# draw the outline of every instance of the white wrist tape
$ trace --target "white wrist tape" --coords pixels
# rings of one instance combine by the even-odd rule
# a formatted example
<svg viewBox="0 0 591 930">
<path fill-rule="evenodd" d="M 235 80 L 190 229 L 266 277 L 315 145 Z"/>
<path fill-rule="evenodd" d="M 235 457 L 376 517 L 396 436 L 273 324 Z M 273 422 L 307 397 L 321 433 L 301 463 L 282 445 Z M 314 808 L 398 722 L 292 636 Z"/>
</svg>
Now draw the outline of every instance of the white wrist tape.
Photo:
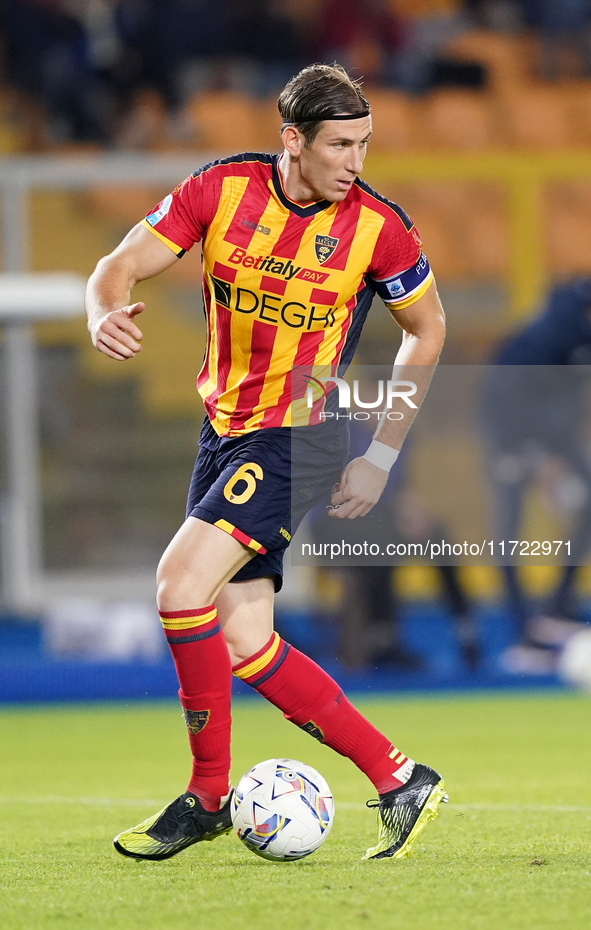
<svg viewBox="0 0 591 930">
<path fill-rule="evenodd" d="M 396 450 L 385 444 L 377 440 L 373 440 L 363 457 L 372 464 L 388 472 L 389 472 L 399 456 L 399 450 Z"/>
</svg>

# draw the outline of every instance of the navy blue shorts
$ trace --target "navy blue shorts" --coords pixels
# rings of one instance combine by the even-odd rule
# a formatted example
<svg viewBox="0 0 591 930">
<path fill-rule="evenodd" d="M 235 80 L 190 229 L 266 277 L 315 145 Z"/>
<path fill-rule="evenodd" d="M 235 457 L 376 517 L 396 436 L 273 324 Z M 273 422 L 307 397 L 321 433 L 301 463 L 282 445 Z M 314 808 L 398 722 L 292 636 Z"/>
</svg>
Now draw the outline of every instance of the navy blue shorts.
<svg viewBox="0 0 591 930">
<path fill-rule="evenodd" d="M 329 500 L 331 488 L 339 479 L 348 456 L 349 438 L 346 422 L 340 421 L 296 428 L 274 428 L 260 429 L 237 437 L 218 437 L 206 417 L 201 433 L 199 451 L 194 468 L 189 491 L 186 514 L 216 525 L 256 551 L 257 555 L 231 578 L 235 582 L 269 576 L 273 577 L 276 591 L 281 590 L 284 552 L 306 513 L 323 499 Z"/>
</svg>

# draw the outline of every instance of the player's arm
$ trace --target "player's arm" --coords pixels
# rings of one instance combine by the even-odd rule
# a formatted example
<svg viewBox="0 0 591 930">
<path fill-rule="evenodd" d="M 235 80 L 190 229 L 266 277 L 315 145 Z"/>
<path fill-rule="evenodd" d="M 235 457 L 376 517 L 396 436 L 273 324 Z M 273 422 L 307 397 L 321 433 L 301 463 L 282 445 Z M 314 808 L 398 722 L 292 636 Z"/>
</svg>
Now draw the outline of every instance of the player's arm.
<svg viewBox="0 0 591 930">
<path fill-rule="evenodd" d="M 350 519 L 367 514 L 378 501 L 387 483 L 390 468 L 396 459 L 406 435 L 426 393 L 443 345 L 445 334 L 445 319 L 443 310 L 433 281 L 426 292 L 411 305 L 400 310 L 392 310 L 392 314 L 403 330 L 403 340 L 395 360 L 395 381 L 412 381 L 417 388 L 411 399 L 416 407 L 411 407 L 400 397 L 390 408 L 403 414 L 403 419 L 390 419 L 382 416 L 369 450 L 364 457 L 353 459 L 344 469 L 340 482 L 331 497 L 331 507 L 328 511 L 331 516 Z"/>
<path fill-rule="evenodd" d="M 88 326 L 93 344 L 99 351 L 117 360 L 133 358 L 141 349 L 142 333 L 134 321 L 134 317 L 143 311 L 145 306 L 142 302 L 130 304 L 130 292 L 136 283 L 159 274 L 178 261 L 177 255 L 162 241 L 142 224 L 138 224 L 128 234 L 118 247 L 110 254 L 100 260 L 88 283 L 86 294 L 86 307 L 88 319 Z"/>
<path fill-rule="evenodd" d="M 403 339 L 394 364 L 394 376 L 396 380 L 408 380 L 413 382 L 417 389 L 411 398 L 416 407 L 411 407 L 402 399 L 397 399 L 391 408 L 403 414 L 403 419 L 390 419 L 382 417 L 373 438 L 392 449 L 399 451 L 427 391 L 445 339 L 445 318 L 434 280 L 424 295 L 411 305 L 403 309 L 391 311 L 392 315 L 403 331 Z"/>
</svg>

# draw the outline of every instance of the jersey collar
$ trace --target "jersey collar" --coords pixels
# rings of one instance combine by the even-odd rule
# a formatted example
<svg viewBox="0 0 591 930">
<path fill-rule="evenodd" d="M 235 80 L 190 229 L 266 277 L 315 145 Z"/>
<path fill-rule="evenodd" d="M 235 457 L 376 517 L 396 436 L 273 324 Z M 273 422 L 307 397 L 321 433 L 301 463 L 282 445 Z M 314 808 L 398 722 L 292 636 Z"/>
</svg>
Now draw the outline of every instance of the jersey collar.
<svg viewBox="0 0 591 930">
<path fill-rule="evenodd" d="M 331 206 L 331 202 L 327 200 L 316 201 L 308 204 L 303 204 L 295 202 L 288 197 L 285 191 L 279 165 L 280 155 L 276 155 L 273 160 L 272 173 L 273 186 L 276 194 L 282 205 L 291 212 L 301 218 L 308 218 L 326 209 Z"/>
</svg>

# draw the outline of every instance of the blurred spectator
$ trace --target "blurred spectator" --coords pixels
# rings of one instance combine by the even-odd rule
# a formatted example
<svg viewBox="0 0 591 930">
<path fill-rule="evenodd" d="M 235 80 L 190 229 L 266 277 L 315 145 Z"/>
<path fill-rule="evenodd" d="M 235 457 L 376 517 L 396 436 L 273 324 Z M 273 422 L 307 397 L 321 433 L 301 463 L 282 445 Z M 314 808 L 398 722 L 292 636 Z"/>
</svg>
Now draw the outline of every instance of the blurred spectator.
<svg viewBox="0 0 591 930">
<path fill-rule="evenodd" d="M 55 141 L 67 140 L 89 142 L 104 142 L 107 136 L 100 82 L 97 78 L 91 54 L 88 34 L 81 20 L 75 15 L 65 0 L 18 0 L 3 5 L 0 12 L 2 29 L 5 39 L 5 70 L 8 83 L 28 98 L 42 101 L 48 116 L 50 138 Z M 78 12 L 83 11 L 86 5 L 79 5 Z"/>
<path fill-rule="evenodd" d="M 116 99 L 120 127 L 119 140 L 122 144 L 141 145 L 143 135 L 150 128 L 142 125 L 141 108 L 130 114 L 130 109 L 138 93 L 156 93 L 164 105 L 167 121 L 161 131 L 173 138 L 182 138 L 186 128 L 183 124 L 183 107 L 190 94 L 223 88 L 253 95 L 263 95 L 281 88 L 304 63 L 300 31 L 280 0 L 157 0 L 119 0 L 116 7 L 115 21 L 123 50 L 107 76 Z"/>
<path fill-rule="evenodd" d="M 591 0 L 520 0 L 526 22 L 537 29 L 540 36 L 542 55 L 541 70 L 544 77 L 550 80 L 572 75 L 576 70 L 591 78 Z M 578 69 L 569 59 L 569 54 L 578 58 Z"/>
<path fill-rule="evenodd" d="M 521 0 L 465 0 L 464 9 L 476 25 L 491 29 L 513 33 L 519 32 L 523 27 L 524 20 L 521 5 Z"/>
<path fill-rule="evenodd" d="M 159 132 L 162 138 L 185 138 L 184 105 L 192 93 L 225 88 L 256 96 L 274 94 L 303 66 L 313 60 L 339 61 L 361 73 L 367 80 L 419 93 L 442 84 L 483 85 L 484 71 L 478 64 L 452 61 L 443 54 L 446 42 L 466 26 L 458 0 L 270 0 L 58 0 L 7 0 L 0 4 L 0 28 L 5 42 L 5 78 L 25 99 L 30 111 L 40 104 L 46 116 L 48 141 L 116 143 L 138 147 Z"/>
<path fill-rule="evenodd" d="M 581 561 L 591 545 L 591 467 L 581 443 L 581 426 L 584 407 L 587 367 L 591 362 L 591 283 L 589 279 L 555 287 L 541 313 L 523 328 L 506 339 L 496 354 L 485 390 L 484 408 L 484 427 L 490 446 L 490 474 L 495 494 L 498 539 L 519 539 L 525 494 L 534 482 L 543 482 L 564 516 L 571 517 L 571 559 Z M 562 623 L 565 631 L 571 632 L 569 621 L 577 616 L 574 589 L 578 565 L 564 566 L 558 586 L 542 608 L 531 606 L 524 594 L 517 567 L 508 565 L 503 568 L 508 601 L 519 629 L 520 644 L 505 655 L 505 665 L 515 671 L 547 671 L 551 656 L 535 650 L 538 645 L 554 645 Z"/>
<path fill-rule="evenodd" d="M 404 647 L 400 631 L 401 603 L 396 589 L 397 569 L 389 565 L 358 565 L 331 569 L 338 573 L 342 586 L 342 597 L 335 614 L 339 631 L 339 658 L 348 667 L 359 669 L 380 666 L 411 670 L 422 667 L 422 660 Z M 404 489 L 411 438 L 407 438 L 403 451 L 394 468 L 378 505 L 366 517 L 358 517 L 352 521 L 329 518 L 321 504 L 311 512 L 312 532 L 321 542 L 377 542 L 383 550 L 387 543 L 426 543 L 429 538 L 450 536 L 428 510 L 419 496 Z M 457 566 L 436 566 L 430 569 L 440 575 L 443 605 L 449 611 L 463 662 L 470 669 L 476 669 L 481 661 L 476 628 L 469 600 L 461 585 Z M 370 433 L 360 422 L 352 420 L 350 458 L 362 455 L 367 447 Z"/>
<path fill-rule="evenodd" d="M 306 42 L 299 25 L 286 3 L 281 0 L 230 0 L 231 15 L 232 48 L 236 58 L 234 67 L 238 66 L 242 72 L 240 89 L 261 97 L 281 90 L 295 73 L 308 63 Z"/>
<path fill-rule="evenodd" d="M 148 107 L 148 124 L 142 107 L 138 105 L 142 95 L 155 95 L 163 106 L 166 123 L 161 126 L 161 136 L 183 138 L 186 131 L 182 110 L 188 93 L 216 86 L 222 62 L 233 51 L 229 40 L 230 12 L 228 4 L 209 0 L 116 0 L 114 18 L 122 49 L 105 76 L 114 99 L 115 123 L 118 144 L 141 148 L 150 132 Z"/>
<path fill-rule="evenodd" d="M 388 75 L 392 58 L 406 45 L 405 25 L 401 18 L 394 15 L 387 0 L 320 0 L 317 27 L 311 50 L 312 56 L 327 62 L 337 60 L 348 70 L 355 68 L 368 80 L 378 82 Z"/>
<path fill-rule="evenodd" d="M 405 46 L 390 59 L 383 73 L 384 82 L 412 93 L 423 93 L 435 87 L 452 85 L 479 88 L 486 83 L 485 68 L 477 62 L 458 61 L 446 54 L 445 48 L 451 39 L 469 28 L 470 20 L 464 13 L 462 0 L 393 0 L 393 6 L 405 23 Z"/>
<path fill-rule="evenodd" d="M 351 566 L 335 569 L 342 583 L 342 597 L 337 609 L 337 623 L 339 631 L 339 658 L 346 667 L 360 669 L 372 667 L 386 667 L 404 670 L 416 670 L 422 668 L 423 660 L 404 646 L 401 634 L 401 600 L 398 593 L 397 567 L 384 566 Z M 442 588 L 442 605 L 449 613 L 453 623 L 462 661 L 468 669 L 475 670 L 480 665 L 480 651 L 477 638 L 477 631 L 470 604 L 459 580 L 458 569 L 454 566 L 439 566 L 428 569 L 439 575 Z M 425 542 L 427 537 L 420 537 Z"/>
</svg>

